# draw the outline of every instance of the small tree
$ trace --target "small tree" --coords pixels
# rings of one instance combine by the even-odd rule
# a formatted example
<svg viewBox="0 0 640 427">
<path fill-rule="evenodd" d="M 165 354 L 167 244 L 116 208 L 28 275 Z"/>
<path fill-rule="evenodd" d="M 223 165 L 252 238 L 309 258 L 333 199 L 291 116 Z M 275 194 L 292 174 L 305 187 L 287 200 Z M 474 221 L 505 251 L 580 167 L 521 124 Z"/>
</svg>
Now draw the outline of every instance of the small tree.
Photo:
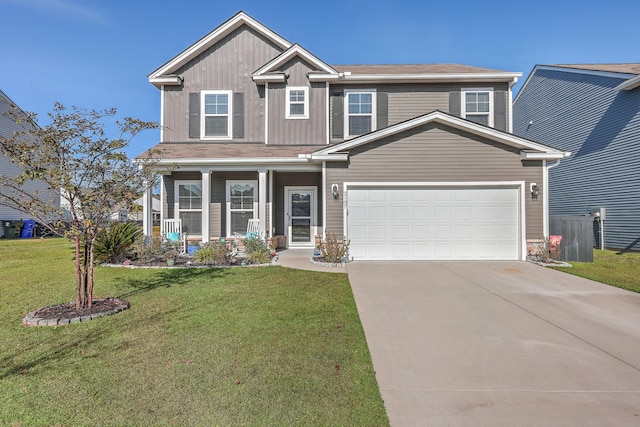
<svg viewBox="0 0 640 427">
<path fill-rule="evenodd" d="M 148 152 L 148 160 L 134 164 L 123 151 L 134 136 L 144 130 L 158 128 L 158 124 L 128 117 L 121 121 L 115 121 L 118 137 L 113 139 L 107 136 L 108 121 L 116 116 L 116 109 L 98 110 L 87 110 L 74 107 L 69 110 L 57 102 L 49 115 L 51 123 L 44 127 L 36 125 L 36 114 L 24 112 L 14 105 L 5 114 L 19 125 L 19 130 L 9 137 L 0 137 L 0 151 L 21 169 L 21 173 L 14 177 L 0 175 L 0 204 L 14 208 L 37 220 L 57 235 L 69 238 L 75 245 L 75 269 L 77 281 L 76 309 L 90 308 L 92 304 L 94 283 L 94 244 L 99 231 L 109 219 L 112 213 L 122 209 L 131 209 L 143 191 L 155 185 L 157 177 L 152 168 L 156 162 L 157 152 Z M 47 184 L 49 191 L 39 193 L 25 190 L 24 183 L 38 180 Z M 64 203 L 61 208 L 51 200 L 51 193 L 57 194 Z"/>
</svg>

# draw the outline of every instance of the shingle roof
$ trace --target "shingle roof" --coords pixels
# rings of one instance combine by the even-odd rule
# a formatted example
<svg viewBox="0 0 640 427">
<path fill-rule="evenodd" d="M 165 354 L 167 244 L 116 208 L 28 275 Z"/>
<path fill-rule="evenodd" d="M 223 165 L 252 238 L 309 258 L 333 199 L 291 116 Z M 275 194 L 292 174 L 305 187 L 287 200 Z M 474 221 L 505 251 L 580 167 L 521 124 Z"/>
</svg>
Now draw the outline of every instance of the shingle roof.
<svg viewBox="0 0 640 427">
<path fill-rule="evenodd" d="M 460 64 L 381 64 L 377 65 L 332 65 L 339 72 L 350 72 L 353 74 L 449 74 L 472 73 L 490 73 L 503 72 L 499 70 L 469 66 Z"/>
<path fill-rule="evenodd" d="M 579 69 L 584 70 L 611 72 L 640 75 L 640 63 L 621 63 L 619 64 L 553 64 L 552 66 L 558 67 Z"/>
<path fill-rule="evenodd" d="M 164 159 L 196 159 L 200 158 L 209 160 L 237 158 L 297 158 L 299 154 L 310 153 L 318 149 L 327 147 L 327 144 L 319 145 L 284 145 L 257 143 L 197 143 L 186 142 L 182 143 L 160 143 L 150 150 L 161 150 L 160 157 Z M 148 158 L 148 153 L 146 152 L 135 157 L 141 159 Z"/>
</svg>

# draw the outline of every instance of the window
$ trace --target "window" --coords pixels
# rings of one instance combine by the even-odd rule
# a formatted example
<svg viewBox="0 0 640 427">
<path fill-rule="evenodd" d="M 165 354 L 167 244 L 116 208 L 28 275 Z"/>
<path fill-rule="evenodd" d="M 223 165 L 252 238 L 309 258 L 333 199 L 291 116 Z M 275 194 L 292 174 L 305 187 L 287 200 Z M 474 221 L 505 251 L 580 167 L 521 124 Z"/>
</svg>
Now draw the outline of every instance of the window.
<svg viewBox="0 0 640 427">
<path fill-rule="evenodd" d="M 201 116 L 201 139 L 231 139 L 231 125 L 232 97 L 230 91 L 203 91 L 201 98 L 201 110 L 203 113 Z"/>
<path fill-rule="evenodd" d="M 308 119 L 308 87 L 287 87 L 286 92 L 286 110 L 285 115 L 287 119 Z"/>
<path fill-rule="evenodd" d="M 175 208 L 175 217 L 182 219 L 182 231 L 190 235 L 201 235 L 202 231 L 202 185 L 201 181 L 175 181 L 175 193 L 176 197 Z"/>
<path fill-rule="evenodd" d="M 249 219 L 255 218 L 257 199 L 257 181 L 227 181 L 227 235 L 232 235 L 237 232 L 243 234 L 246 232 Z"/>
<path fill-rule="evenodd" d="M 462 106 L 462 115 L 467 119 L 474 122 L 488 126 L 493 126 L 493 121 L 492 108 L 493 104 L 492 99 L 492 90 L 472 90 L 463 91 Z"/>
<path fill-rule="evenodd" d="M 376 110 L 376 95 L 375 91 L 345 91 L 345 109 L 347 113 L 345 116 L 345 137 L 358 136 L 376 130 L 376 117 L 374 113 Z"/>
</svg>

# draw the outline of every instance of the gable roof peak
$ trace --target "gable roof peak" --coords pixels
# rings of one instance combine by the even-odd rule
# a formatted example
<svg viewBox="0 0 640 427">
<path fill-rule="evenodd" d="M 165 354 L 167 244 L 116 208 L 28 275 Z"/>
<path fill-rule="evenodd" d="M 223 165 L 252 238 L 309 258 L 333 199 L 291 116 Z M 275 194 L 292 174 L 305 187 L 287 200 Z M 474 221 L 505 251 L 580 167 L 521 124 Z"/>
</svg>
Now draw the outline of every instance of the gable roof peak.
<svg viewBox="0 0 640 427">
<path fill-rule="evenodd" d="M 284 50 L 288 49 L 292 44 L 287 40 L 249 15 L 241 10 L 223 23 L 207 34 L 150 74 L 148 76 L 149 81 L 158 86 L 166 83 L 167 78 L 175 79 L 174 73 L 182 66 L 199 54 L 207 49 L 234 30 L 244 25 L 248 26 L 259 33 Z"/>
</svg>

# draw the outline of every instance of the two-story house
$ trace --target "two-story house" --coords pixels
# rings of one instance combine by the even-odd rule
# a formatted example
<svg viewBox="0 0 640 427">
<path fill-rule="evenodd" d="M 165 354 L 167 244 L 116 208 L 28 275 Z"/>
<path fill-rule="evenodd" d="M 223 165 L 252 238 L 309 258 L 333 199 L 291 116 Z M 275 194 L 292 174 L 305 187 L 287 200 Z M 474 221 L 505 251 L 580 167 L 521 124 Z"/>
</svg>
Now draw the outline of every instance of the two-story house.
<svg viewBox="0 0 640 427">
<path fill-rule="evenodd" d="M 22 131 L 24 126 L 32 125 L 37 127 L 37 124 L 24 121 L 20 124 L 16 123 L 14 113 L 22 114 L 22 111 L 16 105 L 4 92 L 0 91 L 0 137 L 9 138 L 16 132 Z M 57 208 L 60 204 L 60 197 L 53 191 L 49 190 L 47 184 L 39 180 L 33 180 L 25 182 L 22 186 L 23 190 L 41 199 L 49 202 Z M 0 221 L 5 220 L 14 220 L 29 219 L 25 213 L 13 208 L 11 203 L 3 204 L 0 195 Z M 21 167 L 12 162 L 10 158 L 0 153 L 0 174 L 12 178 L 18 176 L 22 171 Z M 0 237 L 4 236 L 4 229 L 0 226 Z M 7 189 L 5 194 L 10 194 L 13 192 Z"/>
<path fill-rule="evenodd" d="M 594 234 L 596 247 L 640 251 L 640 175 L 638 171 L 640 164 L 640 66 L 639 63 L 621 64 L 574 64 L 536 65 L 523 85 L 514 102 L 514 134 L 553 144 L 572 153 L 571 158 L 551 170 L 550 211 L 551 215 L 587 215 L 604 210 L 604 215 L 594 222 Z"/>
<path fill-rule="evenodd" d="M 454 64 L 420 65 L 330 65 L 296 43 L 292 43 L 241 11 L 147 76 L 161 92 L 161 143 L 156 147 L 165 153 L 158 167 L 168 168 L 161 180 L 162 218 L 181 218 L 189 237 L 207 241 L 245 231 L 249 218 L 258 218 L 264 236 L 284 235 L 289 248 L 313 247 L 316 235 L 334 234 L 350 240 L 350 255 L 357 259 L 525 259 L 527 239 L 541 239 L 546 230 L 547 161 L 563 158 L 568 153 L 511 134 L 513 86 L 521 74 Z M 146 221 L 145 233 L 152 233 Z"/>
</svg>

